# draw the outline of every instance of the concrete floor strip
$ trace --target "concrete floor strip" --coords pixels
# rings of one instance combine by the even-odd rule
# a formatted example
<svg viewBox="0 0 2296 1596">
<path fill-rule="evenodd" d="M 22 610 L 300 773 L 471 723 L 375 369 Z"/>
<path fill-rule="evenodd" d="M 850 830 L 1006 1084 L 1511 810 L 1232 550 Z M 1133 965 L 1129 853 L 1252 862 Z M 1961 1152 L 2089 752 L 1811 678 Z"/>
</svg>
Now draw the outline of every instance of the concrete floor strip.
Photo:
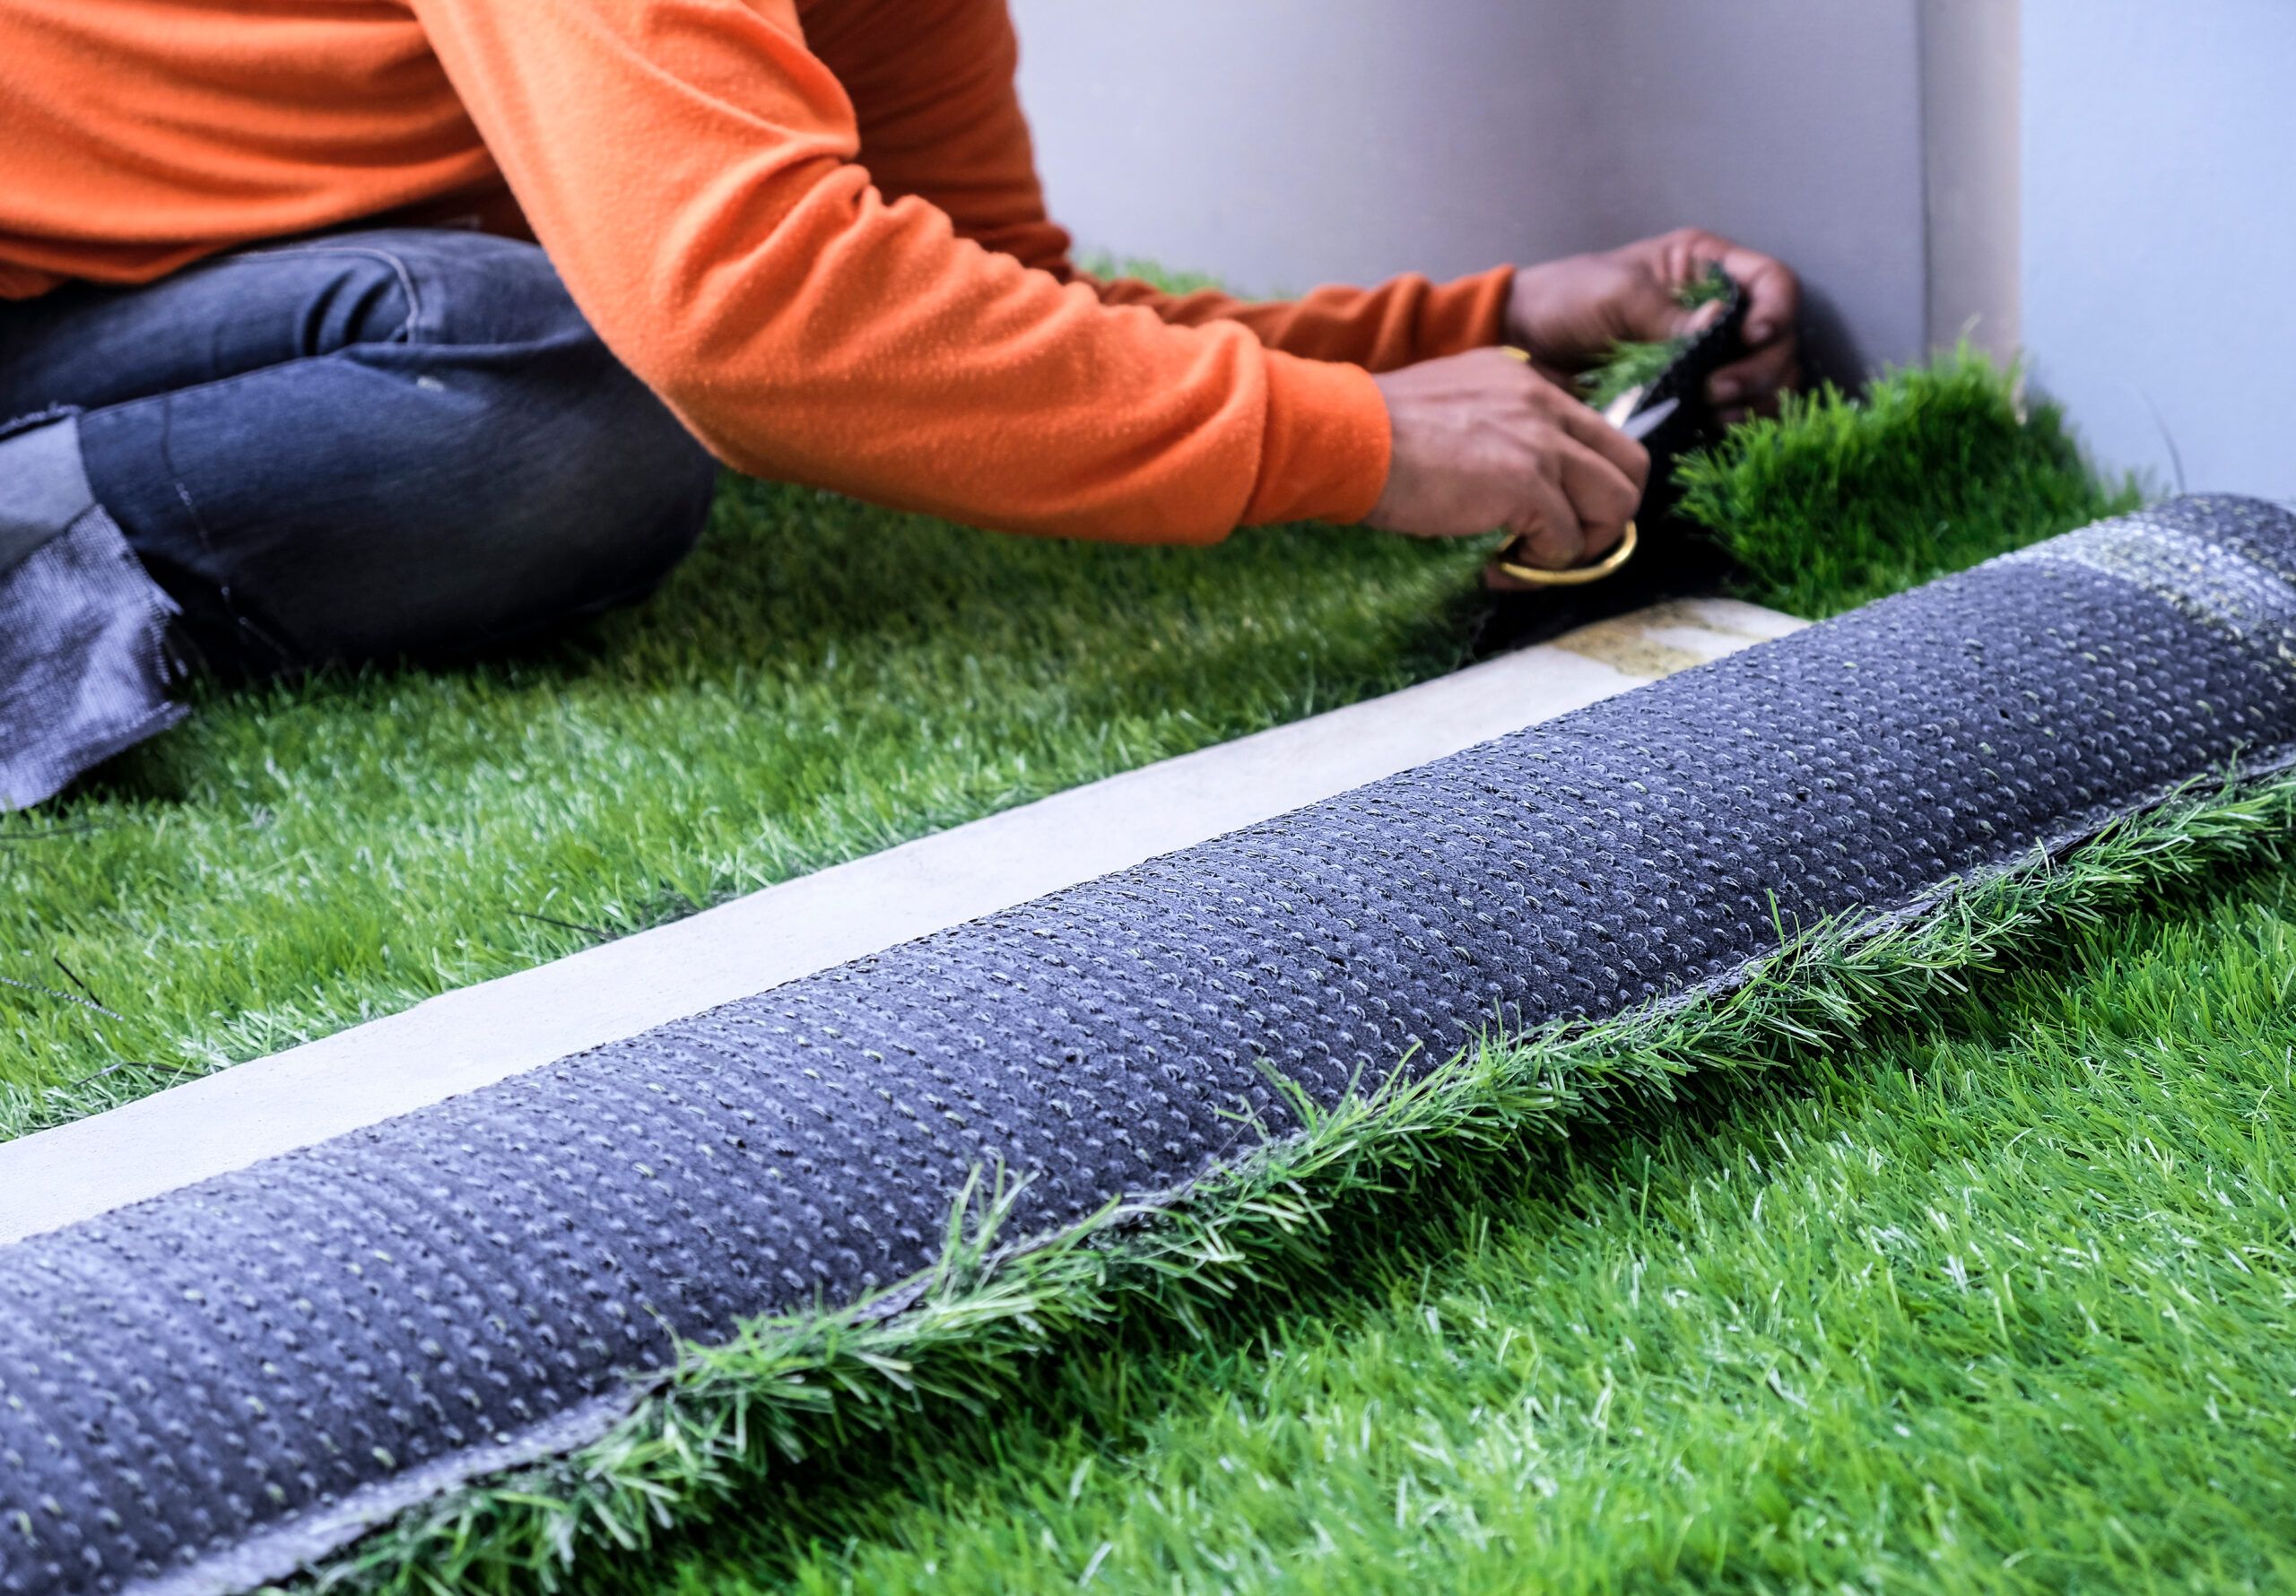
<svg viewBox="0 0 2296 1596">
<path fill-rule="evenodd" d="M 0 1145 L 0 1243 L 34 1235 L 390 1118 L 578 1053 L 1260 821 L 1801 628 L 1796 619 L 1732 600 L 1664 603 L 1401 691 L 1132 771 L 768 889 L 685 919 L 525 971 L 436 997 L 405 1011 L 172 1089 L 78 1123 Z"/>
</svg>

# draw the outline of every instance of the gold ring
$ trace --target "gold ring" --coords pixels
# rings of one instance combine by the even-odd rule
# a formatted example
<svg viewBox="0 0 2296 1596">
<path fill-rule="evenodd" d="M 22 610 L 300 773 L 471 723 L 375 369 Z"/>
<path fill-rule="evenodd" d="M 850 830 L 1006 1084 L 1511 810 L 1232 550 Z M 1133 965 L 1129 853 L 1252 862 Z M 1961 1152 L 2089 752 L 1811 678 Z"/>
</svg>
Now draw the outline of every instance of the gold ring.
<svg viewBox="0 0 2296 1596">
<path fill-rule="evenodd" d="M 1630 519 L 1616 547 L 1600 561 L 1592 565 L 1560 569 L 1530 567 L 1501 559 L 1497 568 L 1507 576 L 1535 585 L 1553 586 L 1585 585 L 1614 574 L 1634 555 L 1638 542 L 1637 525 Z M 1502 353 L 1527 364 L 1532 361 L 1527 351 L 1512 345 L 1501 345 Z"/>
<path fill-rule="evenodd" d="M 1583 585 L 1601 579 L 1617 572 L 1632 556 L 1639 542 L 1636 524 L 1630 519 L 1617 545 L 1598 563 L 1559 569 L 1529 567 L 1500 559 L 1496 567 L 1504 575 L 1535 585 L 1550 586 Z"/>
</svg>

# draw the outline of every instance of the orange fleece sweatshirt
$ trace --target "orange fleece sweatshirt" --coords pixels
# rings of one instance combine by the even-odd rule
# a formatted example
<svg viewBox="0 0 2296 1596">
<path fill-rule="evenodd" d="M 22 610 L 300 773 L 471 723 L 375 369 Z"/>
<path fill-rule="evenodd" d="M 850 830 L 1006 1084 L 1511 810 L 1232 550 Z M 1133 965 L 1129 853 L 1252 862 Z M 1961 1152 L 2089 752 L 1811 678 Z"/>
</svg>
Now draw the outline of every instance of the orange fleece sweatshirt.
<svg viewBox="0 0 2296 1596">
<path fill-rule="evenodd" d="M 1140 282 L 1095 282 L 1070 268 L 1067 236 L 1048 221 L 1013 81 L 1016 46 L 1004 0 L 62 0 L 0 7 L 0 297 L 25 298 L 72 279 L 144 282 L 223 248 L 366 221 L 457 219 L 536 237 L 606 344 L 720 457 L 740 469 L 999 529 L 1137 542 L 1210 542 L 1237 524 L 1367 514 L 1384 484 L 1390 443 L 1383 404 L 1367 372 L 1496 341 L 1509 280 L 1503 269 L 1441 287 L 1407 277 L 1370 291 L 1324 289 L 1294 304 L 1244 304 L 1215 292 L 1168 297 Z"/>
</svg>

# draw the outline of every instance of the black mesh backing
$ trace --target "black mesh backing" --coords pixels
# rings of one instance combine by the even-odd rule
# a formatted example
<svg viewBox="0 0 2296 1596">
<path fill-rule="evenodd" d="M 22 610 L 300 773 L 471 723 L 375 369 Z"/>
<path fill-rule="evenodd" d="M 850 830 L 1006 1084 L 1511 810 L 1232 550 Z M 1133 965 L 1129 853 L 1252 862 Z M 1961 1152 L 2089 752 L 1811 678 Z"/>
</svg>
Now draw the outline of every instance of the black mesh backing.
<svg viewBox="0 0 2296 1596">
<path fill-rule="evenodd" d="M 1037 1172 L 1016 1222 L 1041 1228 L 1199 1175 L 1287 1115 L 1257 1067 L 1268 1060 L 1326 1104 L 1417 1046 L 1439 1059 L 1489 1022 L 1604 1014 L 1739 970 L 1789 925 L 1856 908 L 1905 907 L 1951 877 L 2074 839 L 2233 758 L 2276 762 L 2296 739 L 2296 518 L 2256 501 L 2196 498 L 2083 533 L 1292 814 L 362 1131 L 0 1251 L 0 1594 L 246 1585 L 341 1541 L 361 1522 L 475 1470 L 593 1435 L 625 1404 L 626 1374 L 658 1364 L 672 1331 L 709 1340 L 743 1316 L 852 1297 L 927 1263 L 954 1193 L 977 1165 Z"/>
</svg>

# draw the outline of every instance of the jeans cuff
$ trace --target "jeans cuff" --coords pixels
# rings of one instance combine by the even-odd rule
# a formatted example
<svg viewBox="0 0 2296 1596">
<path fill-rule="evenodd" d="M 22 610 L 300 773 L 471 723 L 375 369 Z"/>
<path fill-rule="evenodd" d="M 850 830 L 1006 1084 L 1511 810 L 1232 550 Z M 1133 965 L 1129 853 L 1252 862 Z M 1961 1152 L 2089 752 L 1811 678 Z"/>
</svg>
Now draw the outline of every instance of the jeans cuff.
<svg viewBox="0 0 2296 1596">
<path fill-rule="evenodd" d="M 79 466 L 75 422 L 65 420 L 39 431 L 8 438 L 0 484 L 0 530 L 7 533 L 15 559 L 0 568 L 0 810 L 22 808 L 44 800 L 96 764 L 177 723 L 187 712 L 168 695 L 182 674 L 168 635 L 178 608 L 143 569 L 116 521 L 91 498 L 65 491 Z M 66 466 L 57 442 L 70 446 Z"/>
</svg>

